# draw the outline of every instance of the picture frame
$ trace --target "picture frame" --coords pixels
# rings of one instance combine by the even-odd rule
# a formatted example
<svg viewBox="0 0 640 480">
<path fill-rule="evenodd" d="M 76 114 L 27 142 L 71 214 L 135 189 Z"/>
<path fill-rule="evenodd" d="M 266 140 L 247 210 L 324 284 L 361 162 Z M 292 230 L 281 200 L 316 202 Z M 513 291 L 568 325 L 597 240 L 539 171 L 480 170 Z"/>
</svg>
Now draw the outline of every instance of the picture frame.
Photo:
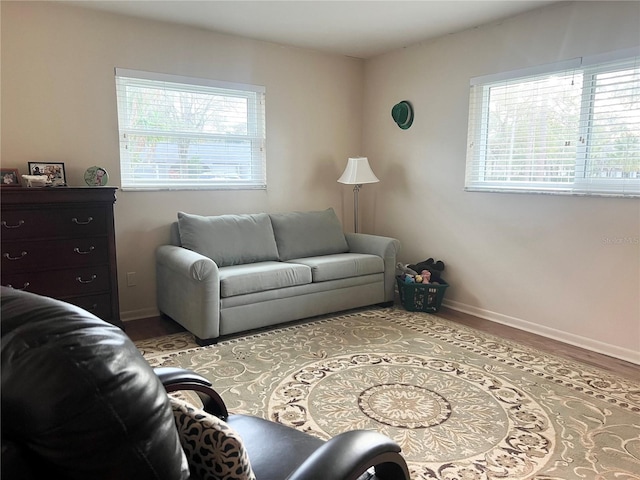
<svg viewBox="0 0 640 480">
<path fill-rule="evenodd" d="M 49 185 L 56 187 L 57 186 L 66 186 L 66 177 L 64 163 L 58 162 L 28 162 L 29 175 L 47 175 Z"/>
<path fill-rule="evenodd" d="M 0 185 L 2 188 L 9 187 L 22 187 L 19 174 L 18 169 L 12 168 L 0 168 Z"/>
</svg>

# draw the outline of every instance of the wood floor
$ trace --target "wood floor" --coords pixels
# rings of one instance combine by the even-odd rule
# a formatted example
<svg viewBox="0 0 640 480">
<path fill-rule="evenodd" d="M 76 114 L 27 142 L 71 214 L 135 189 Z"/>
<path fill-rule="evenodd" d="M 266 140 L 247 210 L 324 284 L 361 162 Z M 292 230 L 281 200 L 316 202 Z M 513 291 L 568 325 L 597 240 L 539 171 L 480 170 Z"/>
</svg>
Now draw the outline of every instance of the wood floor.
<svg viewBox="0 0 640 480">
<path fill-rule="evenodd" d="M 533 347 L 542 351 L 598 367 L 609 372 L 623 376 L 636 381 L 640 381 L 640 366 L 622 360 L 544 337 L 449 309 L 443 307 L 437 315 L 447 319 L 493 335 Z M 134 341 L 166 335 L 185 331 L 181 326 L 166 317 L 162 316 L 125 322 L 126 332 Z"/>
</svg>

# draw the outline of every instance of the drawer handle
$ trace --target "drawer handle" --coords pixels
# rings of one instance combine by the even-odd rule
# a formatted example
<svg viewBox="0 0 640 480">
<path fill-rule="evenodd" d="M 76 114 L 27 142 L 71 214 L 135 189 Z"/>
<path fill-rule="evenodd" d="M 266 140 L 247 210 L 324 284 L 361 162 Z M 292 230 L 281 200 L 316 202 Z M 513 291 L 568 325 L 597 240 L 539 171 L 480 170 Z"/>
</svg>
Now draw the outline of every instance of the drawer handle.
<svg viewBox="0 0 640 480">
<path fill-rule="evenodd" d="M 76 281 L 80 282 L 78 283 L 87 284 L 93 282 L 97 277 L 94 273 L 89 280 L 83 280 L 81 276 L 76 277 Z"/>
<path fill-rule="evenodd" d="M 17 224 L 13 225 L 8 225 L 6 221 L 2 220 L 4 221 L 1 222 L 4 227 L 9 229 L 13 229 L 21 227 L 25 222 L 24 220 L 19 220 Z"/>
<path fill-rule="evenodd" d="M 8 259 L 9 260 L 13 261 L 22 259 L 23 257 L 27 255 L 27 253 L 26 251 L 22 251 L 20 255 L 21 256 L 12 257 L 9 253 L 5 253 L 4 252 L 3 257 Z"/>
<path fill-rule="evenodd" d="M 78 254 L 83 255 L 91 253 L 95 248 L 94 246 L 90 246 L 88 250 L 84 251 L 81 251 L 78 246 L 74 248 L 73 251 Z"/>
<path fill-rule="evenodd" d="M 27 288 L 30 284 L 30 282 L 25 282 L 22 288 L 17 288 L 12 286 L 14 285 L 10 284 L 5 285 L 9 288 L 11 288 L 17 290 L 26 290 Z"/>
<path fill-rule="evenodd" d="M 79 225 L 86 225 L 93 221 L 93 217 L 89 216 L 86 221 L 81 221 L 76 218 L 77 217 L 72 218 L 72 222 Z"/>
</svg>

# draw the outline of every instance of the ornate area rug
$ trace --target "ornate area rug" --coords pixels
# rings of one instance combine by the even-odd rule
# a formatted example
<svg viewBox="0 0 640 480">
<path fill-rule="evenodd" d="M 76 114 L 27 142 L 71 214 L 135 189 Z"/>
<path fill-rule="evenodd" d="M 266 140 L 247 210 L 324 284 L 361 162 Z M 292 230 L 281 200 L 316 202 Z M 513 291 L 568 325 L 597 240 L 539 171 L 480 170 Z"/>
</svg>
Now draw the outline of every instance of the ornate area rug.
<svg viewBox="0 0 640 480">
<path fill-rule="evenodd" d="M 177 334 L 136 343 L 152 366 L 178 366 L 191 369 L 210 379 L 233 413 L 249 413 L 276 421 L 327 439 L 349 429 L 375 429 L 399 442 L 414 480 L 441 479 L 640 479 L 640 376 L 637 382 L 609 374 L 596 368 L 556 357 L 456 324 L 430 314 L 375 308 L 341 315 L 225 341 L 198 349 L 189 334 Z"/>
</svg>

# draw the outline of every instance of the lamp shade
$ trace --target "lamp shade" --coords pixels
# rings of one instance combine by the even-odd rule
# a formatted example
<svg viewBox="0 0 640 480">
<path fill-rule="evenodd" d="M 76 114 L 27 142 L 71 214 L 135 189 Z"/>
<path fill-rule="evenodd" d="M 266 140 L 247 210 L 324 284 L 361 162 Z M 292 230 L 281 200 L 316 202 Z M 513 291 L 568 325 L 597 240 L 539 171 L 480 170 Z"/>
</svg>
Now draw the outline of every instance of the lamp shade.
<svg viewBox="0 0 640 480">
<path fill-rule="evenodd" d="M 355 158 L 349 158 L 347 165 L 341 177 L 337 180 L 339 183 L 357 185 L 369 183 L 377 183 L 379 180 L 371 169 L 367 157 L 359 157 Z"/>
</svg>

